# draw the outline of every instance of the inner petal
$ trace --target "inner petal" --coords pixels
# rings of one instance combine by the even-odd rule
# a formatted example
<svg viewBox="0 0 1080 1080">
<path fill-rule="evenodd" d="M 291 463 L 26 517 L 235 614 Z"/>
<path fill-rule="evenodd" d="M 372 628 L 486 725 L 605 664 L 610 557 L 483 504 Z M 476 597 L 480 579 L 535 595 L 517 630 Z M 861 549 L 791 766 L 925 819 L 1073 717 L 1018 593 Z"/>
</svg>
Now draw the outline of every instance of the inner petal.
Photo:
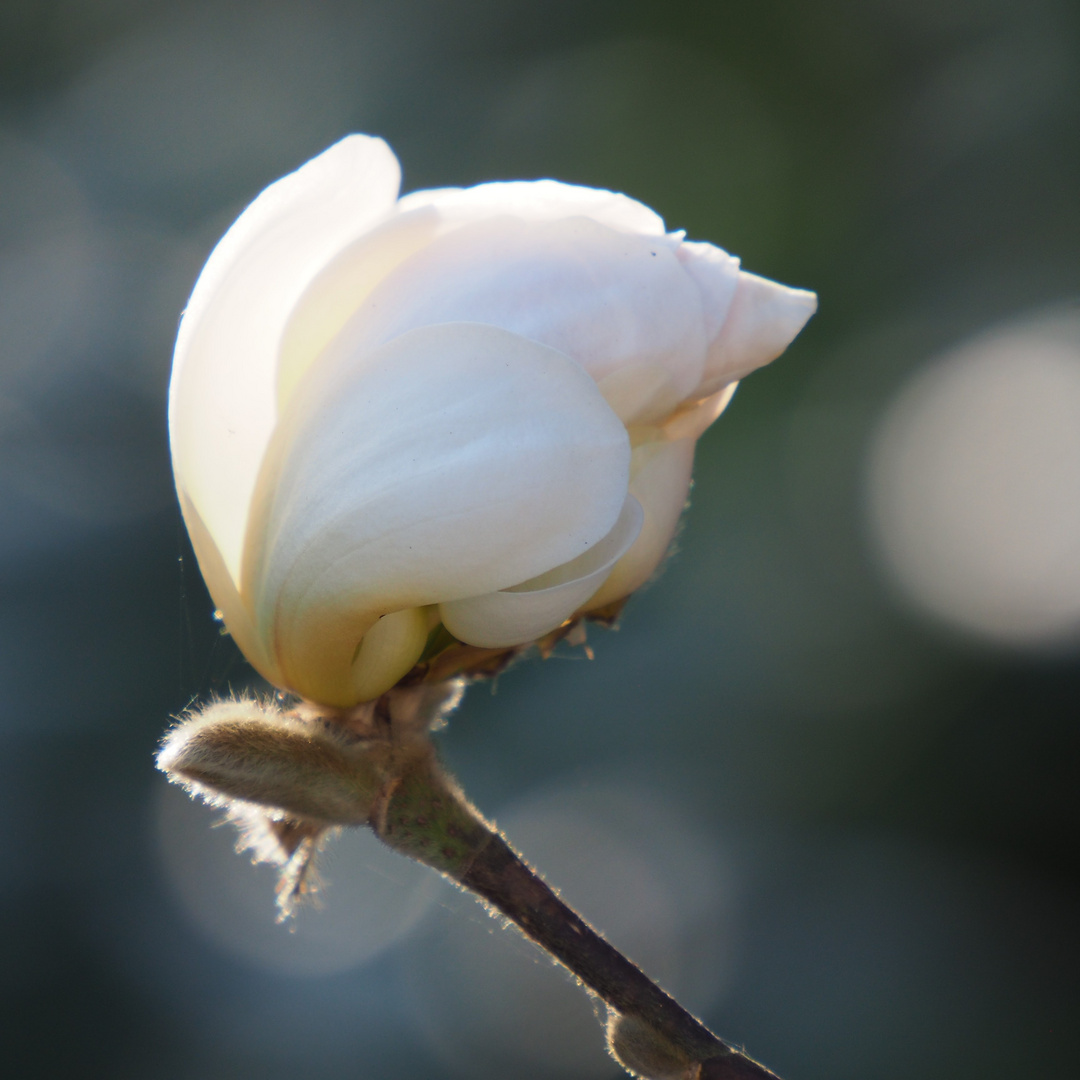
<svg viewBox="0 0 1080 1080">
<path fill-rule="evenodd" d="M 169 405 L 170 439 L 177 484 L 194 506 L 218 549 L 229 574 L 238 582 L 249 505 L 265 450 L 277 419 L 277 356 L 288 313 L 313 277 L 343 248 L 394 208 L 400 176 L 396 159 L 382 140 L 353 135 L 269 187 L 245 210 L 216 247 L 199 278 L 182 320 L 174 356 Z"/>
</svg>

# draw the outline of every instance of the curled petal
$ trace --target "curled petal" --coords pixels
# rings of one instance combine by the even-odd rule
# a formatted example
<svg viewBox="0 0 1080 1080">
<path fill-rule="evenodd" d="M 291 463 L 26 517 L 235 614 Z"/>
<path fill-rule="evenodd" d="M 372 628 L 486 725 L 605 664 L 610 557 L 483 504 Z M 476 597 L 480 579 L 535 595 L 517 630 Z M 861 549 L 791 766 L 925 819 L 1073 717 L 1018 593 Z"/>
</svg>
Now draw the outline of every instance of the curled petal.
<svg viewBox="0 0 1080 1080">
<path fill-rule="evenodd" d="M 817 309 L 817 297 L 813 292 L 789 287 L 741 270 L 738 276 L 738 284 L 719 333 L 709 344 L 703 381 L 698 391 L 699 396 L 709 395 L 777 358 L 795 338 Z"/>
<path fill-rule="evenodd" d="M 689 493 L 695 443 L 693 438 L 674 441 L 651 441 L 635 448 L 632 455 L 630 492 L 640 503 L 644 512 L 642 528 L 635 542 L 616 564 L 605 582 L 585 606 L 585 610 L 594 610 L 627 596 L 647 582 L 660 565 L 672 542 Z"/>
<path fill-rule="evenodd" d="M 592 596 L 603 583 L 616 563 L 629 550 L 641 531 L 645 515 L 637 499 L 628 494 L 623 510 L 611 532 L 585 553 L 566 563 L 512 588 L 439 605 L 445 627 L 462 642 L 484 647 L 512 646 L 529 642 L 558 627 Z"/>
<path fill-rule="evenodd" d="M 361 357 L 327 352 L 300 381 L 275 434 L 258 484 L 244 565 L 244 593 L 255 598 L 258 630 L 289 687 L 317 702 L 347 707 L 360 699 L 353 662 L 359 642 L 382 614 L 506 589 L 577 557 L 608 534 L 620 515 L 627 491 L 630 459 L 628 435 L 587 374 L 566 356 L 544 345 L 487 325 L 446 324 L 416 329 Z"/>
<path fill-rule="evenodd" d="M 174 357 L 169 414 L 170 436 L 177 485 L 197 510 L 233 580 L 237 582 L 248 508 L 260 465 L 277 418 L 277 355 L 288 314 L 308 284 L 335 254 L 394 208 L 400 177 L 397 161 L 384 141 L 352 135 L 265 190 L 240 217 L 216 247 L 199 278 L 182 321 Z"/>
</svg>

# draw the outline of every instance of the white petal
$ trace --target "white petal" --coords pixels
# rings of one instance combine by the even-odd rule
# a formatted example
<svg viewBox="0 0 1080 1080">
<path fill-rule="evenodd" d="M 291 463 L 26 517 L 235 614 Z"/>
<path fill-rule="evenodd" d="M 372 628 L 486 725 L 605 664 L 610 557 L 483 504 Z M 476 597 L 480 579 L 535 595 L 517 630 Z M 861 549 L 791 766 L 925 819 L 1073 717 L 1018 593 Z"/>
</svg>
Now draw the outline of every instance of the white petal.
<svg viewBox="0 0 1080 1080">
<path fill-rule="evenodd" d="M 528 221 L 551 221 L 582 215 L 617 231 L 658 237 L 665 235 L 664 221 L 652 209 L 622 194 L 545 179 L 533 181 L 493 182 L 464 189 L 456 188 L 430 189 L 411 193 L 400 200 L 401 211 L 408 211 L 424 206 L 434 206 L 447 221 L 463 223 L 497 215 L 510 215 Z"/>
<path fill-rule="evenodd" d="M 736 381 L 778 357 L 798 334 L 817 308 L 817 297 L 813 292 L 792 288 L 740 270 L 736 290 L 720 332 L 709 344 L 704 377 L 698 392 L 699 396 L 709 395 L 729 383 Z"/>
<path fill-rule="evenodd" d="M 170 393 L 170 436 L 177 483 L 191 501 L 214 540 L 230 576 L 237 580 L 250 499 L 263 455 L 277 416 L 277 361 L 282 332 L 291 309 L 314 276 L 342 248 L 368 230 L 394 207 L 400 176 L 397 160 L 383 141 L 363 136 L 351 136 L 266 189 L 245 211 L 214 250 L 197 283 L 182 321 L 175 352 Z"/>
<path fill-rule="evenodd" d="M 620 514 L 627 490 L 630 455 L 627 433 L 586 373 L 562 353 L 488 325 L 454 324 L 419 328 L 360 358 L 325 353 L 298 385 L 271 444 L 252 511 L 251 546 L 244 558 L 244 589 L 256 599 L 257 624 L 289 686 L 314 701 L 345 706 L 358 700 L 351 664 L 356 645 L 378 617 L 392 611 L 491 592 L 514 585 L 576 557 L 608 534 Z"/>
<path fill-rule="evenodd" d="M 531 580 L 508 589 L 439 605 L 442 620 L 448 630 L 461 641 L 483 647 L 501 647 L 527 643 L 558 627 L 594 594 L 610 573 L 614 565 L 628 550 L 641 532 L 644 516 L 641 504 L 631 495 L 627 495 L 623 510 L 611 532 L 584 554 Z"/>
<path fill-rule="evenodd" d="M 689 494 L 695 443 L 694 439 L 682 439 L 672 442 L 656 441 L 634 448 L 631 469 L 630 493 L 642 504 L 644 520 L 640 535 L 626 554 L 620 559 L 603 585 L 585 606 L 593 610 L 626 596 L 646 583 L 659 566 L 670 547 Z"/>
<path fill-rule="evenodd" d="M 370 294 L 332 348 L 357 354 L 418 326 L 455 321 L 477 322 L 497 326 L 556 348 L 578 361 L 598 382 L 630 372 L 646 393 L 609 399 L 624 422 L 649 422 L 667 415 L 701 383 L 706 346 L 700 291 L 678 258 L 670 238 L 626 235 L 582 216 L 547 222 L 526 222 L 514 217 L 502 216 L 464 226 L 435 241 L 404 262 Z M 622 407 L 631 400 L 636 411 L 629 416 Z"/>
</svg>

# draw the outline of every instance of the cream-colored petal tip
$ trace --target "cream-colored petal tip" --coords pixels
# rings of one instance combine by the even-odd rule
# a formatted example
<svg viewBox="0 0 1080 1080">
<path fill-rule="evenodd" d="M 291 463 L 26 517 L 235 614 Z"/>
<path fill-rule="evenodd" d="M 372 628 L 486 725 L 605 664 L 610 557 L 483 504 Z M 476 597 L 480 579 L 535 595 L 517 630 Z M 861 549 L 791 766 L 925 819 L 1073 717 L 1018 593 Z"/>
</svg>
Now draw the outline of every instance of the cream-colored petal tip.
<svg viewBox="0 0 1080 1080">
<path fill-rule="evenodd" d="M 703 381 L 699 389 L 703 397 L 713 393 L 725 384 L 736 381 L 780 356 L 803 328 L 817 308 L 817 295 L 811 291 L 793 288 L 741 270 L 734 296 L 719 332 L 710 344 Z"/>
<path fill-rule="evenodd" d="M 448 630 L 461 641 L 483 647 L 503 647 L 527 643 L 558 627 L 597 592 L 618 561 L 629 549 L 640 534 L 644 521 L 644 511 L 636 498 L 628 495 L 616 524 L 604 538 L 582 555 L 517 586 L 497 592 L 440 605 L 443 621 Z"/>
<path fill-rule="evenodd" d="M 813 291 L 796 288 L 744 271 L 740 271 L 739 292 L 745 292 L 749 307 L 763 324 L 767 320 L 774 321 L 777 327 L 777 337 L 782 332 L 789 335 L 787 339 L 790 343 L 816 311 L 818 306 L 818 296 Z"/>
</svg>

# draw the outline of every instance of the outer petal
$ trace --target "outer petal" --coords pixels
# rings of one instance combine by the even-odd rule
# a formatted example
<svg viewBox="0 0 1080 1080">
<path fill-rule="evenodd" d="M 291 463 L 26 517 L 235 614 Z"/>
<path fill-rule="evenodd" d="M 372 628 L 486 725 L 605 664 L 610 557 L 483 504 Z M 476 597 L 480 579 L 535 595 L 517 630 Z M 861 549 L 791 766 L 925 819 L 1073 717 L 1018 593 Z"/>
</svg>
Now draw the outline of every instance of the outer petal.
<svg viewBox="0 0 1080 1080">
<path fill-rule="evenodd" d="M 400 176 L 397 160 L 383 141 L 362 136 L 351 136 L 266 189 L 245 211 L 214 250 L 197 283 L 181 325 L 175 353 L 170 394 L 170 436 L 177 484 L 195 507 L 234 581 L 238 581 L 248 508 L 258 471 L 277 416 L 276 384 L 278 351 L 288 314 L 308 283 L 335 254 L 394 208 Z"/>
<path fill-rule="evenodd" d="M 439 605 L 444 625 L 458 639 L 470 644 L 487 647 L 511 646 L 529 642 L 558 627 L 595 593 L 609 575 L 613 567 L 634 543 L 642 529 L 644 513 L 640 504 L 632 495 L 628 495 L 619 518 L 611 532 L 584 554 L 531 580 L 508 589 Z"/>
<path fill-rule="evenodd" d="M 582 369 L 558 351 L 491 326 L 455 324 L 419 328 L 360 358 L 326 353 L 298 386 L 274 437 L 259 483 L 245 559 L 244 593 L 255 597 L 258 627 L 288 686 L 317 702 L 345 706 L 360 699 L 352 664 L 362 636 L 383 613 L 492 592 L 520 583 L 574 558 L 609 534 L 619 515 L 627 492 L 630 453 L 627 432 Z"/>
<path fill-rule="evenodd" d="M 370 294 L 332 348 L 357 355 L 414 327 L 453 321 L 477 322 L 497 326 L 556 348 L 578 361 L 595 379 L 624 422 L 647 422 L 666 416 L 701 384 L 707 342 L 700 291 L 675 254 L 677 242 L 667 237 L 629 236 L 582 216 L 553 221 L 523 221 L 515 217 L 501 216 L 463 226 L 431 243 L 405 261 Z"/>
<path fill-rule="evenodd" d="M 694 439 L 681 439 L 670 442 L 657 440 L 634 448 L 631 469 L 630 492 L 644 508 L 644 520 L 640 535 L 627 553 L 619 560 L 603 585 L 587 603 L 586 610 L 596 609 L 630 594 L 648 581 L 662 561 L 674 537 L 689 494 L 695 443 Z"/>
<path fill-rule="evenodd" d="M 711 340 L 706 361 L 704 378 L 696 396 L 707 396 L 777 358 L 790 344 L 817 309 L 817 297 L 813 292 L 789 287 L 740 270 L 736 289 L 719 333 Z"/>
<path fill-rule="evenodd" d="M 420 207 L 434 207 L 447 222 L 465 223 L 496 215 L 510 215 L 526 221 L 553 221 L 576 216 L 584 216 L 620 232 L 659 237 L 665 234 L 664 221 L 653 210 L 623 194 L 544 179 L 534 181 L 492 182 L 465 189 L 453 188 L 421 190 L 403 197 L 400 202 L 401 211 L 410 211 Z"/>
</svg>

